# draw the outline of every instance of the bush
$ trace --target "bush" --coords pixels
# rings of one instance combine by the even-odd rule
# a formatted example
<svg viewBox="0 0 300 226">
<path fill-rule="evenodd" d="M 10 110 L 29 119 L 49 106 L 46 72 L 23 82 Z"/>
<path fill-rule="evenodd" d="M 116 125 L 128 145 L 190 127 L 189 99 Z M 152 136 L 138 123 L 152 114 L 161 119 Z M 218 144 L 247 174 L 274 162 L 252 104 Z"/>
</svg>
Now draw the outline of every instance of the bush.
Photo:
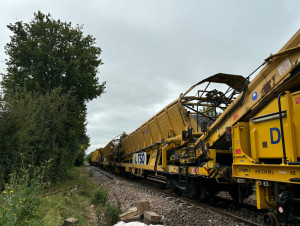
<svg viewBox="0 0 300 226">
<path fill-rule="evenodd" d="M 121 208 L 121 203 L 118 199 L 116 206 L 112 205 L 108 202 L 108 192 L 103 187 L 99 187 L 94 193 L 92 200 L 92 203 L 95 204 L 97 212 L 100 214 L 104 214 L 104 220 L 107 226 L 108 225 L 112 225 L 116 224 L 119 220 L 119 215 L 122 213 Z"/>
<path fill-rule="evenodd" d="M 20 159 L 25 156 L 24 163 L 39 166 L 44 162 L 50 159 L 52 160 L 47 177 L 50 180 L 55 180 L 66 176 L 69 168 L 73 166 L 74 160 L 80 147 L 76 132 L 74 130 L 73 121 L 69 118 L 70 113 L 68 109 L 71 101 L 68 96 L 62 96 L 60 88 L 44 95 L 27 92 L 26 90 L 19 90 L 17 93 L 5 95 L 5 99 L 12 107 L 11 111 L 1 114 L 0 121 L 1 126 L 0 131 L 0 188 L 3 188 L 3 184 L 8 181 L 8 176 L 13 172 L 17 172 L 20 167 Z"/>
<path fill-rule="evenodd" d="M 106 223 L 109 225 L 113 225 L 117 223 L 119 220 L 119 215 L 122 213 L 121 208 L 121 204 L 118 200 L 118 202 L 117 206 L 113 206 L 108 203 L 105 206 L 104 210 Z"/>
<path fill-rule="evenodd" d="M 108 199 L 108 193 L 103 187 L 99 187 L 94 193 L 92 200 L 92 203 L 96 205 L 100 205 L 104 206 L 106 203 Z"/>
<path fill-rule="evenodd" d="M 75 159 L 75 163 L 74 161 L 75 166 L 82 166 L 84 164 L 85 150 L 85 149 L 81 150 L 80 151 L 77 155 Z"/>
<path fill-rule="evenodd" d="M 39 196 L 47 184 L 43 182 L 47 171 L 46 164 L 36 168 L 31 165 L 26 168 L 21 168 L 19 172 L 10 174 L 9 183 L 5 184 L 5 187 L 0 196 L 0 225 L 42 225 L 43 221 L 44 213 L 39 212 L 38 209 L 41 203 Z"/>
</svg>

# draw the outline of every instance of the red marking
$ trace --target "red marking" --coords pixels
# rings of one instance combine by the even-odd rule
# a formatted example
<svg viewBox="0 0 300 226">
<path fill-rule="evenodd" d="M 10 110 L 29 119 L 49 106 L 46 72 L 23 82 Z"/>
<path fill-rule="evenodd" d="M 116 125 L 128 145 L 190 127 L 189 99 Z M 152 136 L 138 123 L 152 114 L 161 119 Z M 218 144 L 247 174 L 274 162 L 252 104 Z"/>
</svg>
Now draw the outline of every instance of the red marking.
<svg viewBox="0 0 300 226">
<path fill-rule="evenodd" d="M 300 97 L 296 97 L 298 98 L 295 98 L 296 104 L 300 104 Z"/>
<path fill-rule="evenodd" d="M 191 172 L 194 173 L 195 173 L 195 168 L 191 168 Z"/>
<path fill-rule="evenodd" d="M 241 154 L 241 149 L 236 149 L 236 154 Z"/>
<path fill-rule="evenodd" d="M 210 172 L 205 166 L 204 169 L 208 172 L 206 173 L 210 174 Z"/>
<path fill-rule="evenodd" d="M 238 114 L 236 113 L 234 113 L 233 118 L 235 121 L 238 117 Z"/>
</svg>

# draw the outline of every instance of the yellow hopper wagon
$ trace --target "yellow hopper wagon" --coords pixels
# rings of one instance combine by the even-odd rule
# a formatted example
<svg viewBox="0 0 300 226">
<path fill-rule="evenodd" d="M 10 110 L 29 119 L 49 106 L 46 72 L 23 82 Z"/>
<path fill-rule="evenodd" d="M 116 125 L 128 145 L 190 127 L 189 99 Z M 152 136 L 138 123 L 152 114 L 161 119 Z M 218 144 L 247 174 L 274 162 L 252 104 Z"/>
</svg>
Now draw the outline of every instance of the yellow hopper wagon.
<svg viewBox="0 0 300 226">
<path fill-rule="evenodd" d="M 94 152 L 90 153 L 89 158 L 89 164 L 94 166 L 98 166 L 100 162 L 99 163 L 99 159 L 100 149 L 96 149 Z"/>
</svg>

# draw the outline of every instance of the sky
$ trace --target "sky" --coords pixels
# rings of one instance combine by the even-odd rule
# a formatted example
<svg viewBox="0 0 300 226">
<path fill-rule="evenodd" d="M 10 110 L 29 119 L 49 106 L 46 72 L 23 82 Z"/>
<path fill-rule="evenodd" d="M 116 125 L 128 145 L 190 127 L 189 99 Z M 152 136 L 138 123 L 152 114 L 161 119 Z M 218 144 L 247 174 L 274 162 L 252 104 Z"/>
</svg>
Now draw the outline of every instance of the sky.
<svg viewBox="0 0 300 226">
<path fill-rule="evenodd" d="M 74 25 L 83 25 L 83 31 L 85 35 L 89 34 L 96 38 L 96 45 L 102 48 L 101 60 L 105 63 L 99 67 L 99 83 L 106 81 L 105 93 L 98 98 L 88 103 L 87 132 L 90 138 L 90 146 L 87 153 L 104 146 L 112 139 L 123 132 L 128 133 L 132 132 L 150 118 L 194 84 L 209 76 L 220 72 L 247 76 L 272 53 L 276 53 L 300 27 L 300 0 L 251 0 L 246 1 L 234 0 L 219 1 L 195 0 L 92 0 L 85 1 L 73 0 L 54 0 L 50 1 L 38 0 L 11 0 L 1 2 L 0 19 L 0 73 L 5 73 L 5 56 L 4 45 L 10 41 L 10 32 L 6 26 L 17 21 L 30 22 L 38 10 L 45 14 L 50 13 L 54 19 L 70 22 Z"/>
</svg>

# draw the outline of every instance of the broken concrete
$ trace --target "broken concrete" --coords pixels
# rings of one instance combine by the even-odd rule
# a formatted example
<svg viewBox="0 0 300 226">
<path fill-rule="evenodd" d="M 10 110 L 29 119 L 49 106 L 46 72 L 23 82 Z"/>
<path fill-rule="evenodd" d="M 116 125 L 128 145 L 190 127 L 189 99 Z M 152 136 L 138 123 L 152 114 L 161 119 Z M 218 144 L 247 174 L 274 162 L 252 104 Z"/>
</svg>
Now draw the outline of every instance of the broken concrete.
<svg viewBox="0 0 300 226">
<path fill-rule="evenodd" d="M 138 202 L 137 207 L 138 214 L 139 216 L 143 216 L 145 211 L 150 211 L 150 203 L 148 201 L 144 201 L 142 202 Z"/>
<path fill-rule="evenodd" d="M 149 211 L 145 211 L 144 214 L 144 219 L 146 219 L 152 223 L 160 223 L 162 218 L 163 217 L 153 212 Z"/>
</svg>

